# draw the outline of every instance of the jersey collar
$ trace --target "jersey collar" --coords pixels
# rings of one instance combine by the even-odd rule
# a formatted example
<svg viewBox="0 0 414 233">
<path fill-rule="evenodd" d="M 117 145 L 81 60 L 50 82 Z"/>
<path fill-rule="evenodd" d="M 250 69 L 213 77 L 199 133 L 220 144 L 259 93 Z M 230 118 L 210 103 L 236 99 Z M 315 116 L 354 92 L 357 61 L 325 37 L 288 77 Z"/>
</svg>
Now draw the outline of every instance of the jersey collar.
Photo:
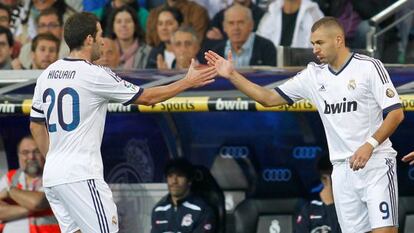
<svg viewBox="0 0 414 233">
<path fill-rule="evenodd" d="M 337 71 L 336 72 L 333 68 L 332 69 L 330 65 L 328 65 L 328 68 L 331 73 L 336 76 L 338 75 L 345 69 L 352 59 L 354 55 L 353 51 L 350 56 L 348 58 L 345 64 Z"/>
</svg>

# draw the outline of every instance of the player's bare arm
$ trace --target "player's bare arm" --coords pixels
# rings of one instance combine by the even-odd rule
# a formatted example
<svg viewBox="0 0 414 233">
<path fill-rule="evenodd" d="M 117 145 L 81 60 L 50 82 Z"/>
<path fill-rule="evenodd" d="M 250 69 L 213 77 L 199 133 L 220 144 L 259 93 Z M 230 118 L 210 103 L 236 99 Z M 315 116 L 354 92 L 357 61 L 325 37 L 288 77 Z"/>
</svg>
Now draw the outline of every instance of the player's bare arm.
<svg viewBox="0 0 414 233">
<path fill-rule="evenodd" d="M 31 121 L 30 124 L 30 130 L 35 141 L 39 149 L 43 156 L 46 156 L 49 146 L 49 137 L 48 132 L 46 126 L 44 122 L 35 122 Z"/>
<path fill-rule="evenodd" d="M 380 144 L 392 135 L 404 118 L 403 110 L 400 108 L 392 111 L 388 113 L 382 124 L 378 130 L 374 134 L 372 137 Z M 370 143 L 366 142 L 354 153 L 350 160 L 350 165 L 353 170 L 358 170 L 364 168 L 367 162 L 371 156 L 374 148 Z"/>
<path fill-rule="evenodd" d="M 163 86 L 156 87 L 145 89 L 139 97 L 134 103 L 137 104 L 148 105 L 152 105 L 166 100 L 190 88 L 200 87 L 208 84 L 214 82 L 214 78 L 217 74 L 217 73 L 214 67 L 196 68 L 194 59 L 193 58 L 190 67 L 185 77 L 171 84 Z"/>
<path fill-rule="evenodd" d="M 274 90 L 271 90 L 253 83 L 248 80 L 242 75 L 236 71 L 232 62 L 232 55 L 230 51 L 227 60 L 222 57 L 213 51 L 209 50 L 209 51 L 205 53 L 205 58 L 210 66 L 215 67 L 219 75 L 231 81 L 235 87 L 248 96 L 258 102 L 264 106 L 268 107 L 282 105 L 288 102 L 282 97 Z"/>
<path fill-rule="evenodd" d="M 414 165 L 414 151 L 406 155 L 402 158 L 402 161 L 407 162 L 411 162 L 408 164 L 413 165 Z"/>
</svg>

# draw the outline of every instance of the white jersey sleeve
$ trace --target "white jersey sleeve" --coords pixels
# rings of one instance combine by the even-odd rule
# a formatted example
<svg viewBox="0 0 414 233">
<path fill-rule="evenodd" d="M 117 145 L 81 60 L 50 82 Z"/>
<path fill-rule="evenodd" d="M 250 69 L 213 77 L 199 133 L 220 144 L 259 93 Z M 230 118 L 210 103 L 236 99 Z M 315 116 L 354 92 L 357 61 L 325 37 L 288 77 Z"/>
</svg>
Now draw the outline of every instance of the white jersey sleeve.
<svg viewBox="0 0 414 233">
<path fill-rule="evenodd" d="M 101 74 L 95 76 L 95 80 L 91 84 L 86 86 L 92 88 L 91 91 L 104 98 L 114 102 L 123 103 L 125 106 L 135 101 L 142 93 L 144 89 L 120 78 L 113 72 L 109 69 L 101 66 Z"/>
<path fill-rule="evenodd" d="M 309 99 L 310 97 L 309 89 L 306 84 L 308 78 L 309 68 L 303 70 L 293 77 L 278 87 L 274 88 L 289 104 L 293 104 L 293 103 L 302 99 Z"/>
<path fill-rule="evenodd" d="M 391 111 L 402 107 L 400 98 L 390 78 L 388 73 L 383 65 L 380 61 L 375 59 L 373 63 L 372 68 L 370 80 L 371 86 L 371 91 L 378 105 L 382 108 L 384 113 L 387 113 Z"/>
<path fill-rule="evenodd" d="M 40 86 L 38 82 L 37 84 L 34 91 L 34 95 L 32 101 L 32 105 L 30 115 L 30 120 L 36 122 L 44 122 L 46 119 L 44 114 L 43 105 L 42 95 L 40 90 Z"/>
</svg>

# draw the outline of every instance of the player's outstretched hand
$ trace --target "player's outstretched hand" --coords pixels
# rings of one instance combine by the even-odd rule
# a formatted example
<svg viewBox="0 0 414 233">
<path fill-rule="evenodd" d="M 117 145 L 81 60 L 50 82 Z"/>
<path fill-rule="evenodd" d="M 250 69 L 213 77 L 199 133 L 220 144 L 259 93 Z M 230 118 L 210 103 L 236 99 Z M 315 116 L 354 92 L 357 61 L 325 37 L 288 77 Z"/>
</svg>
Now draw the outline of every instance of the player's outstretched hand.
<svg viewBox="0 0 414 233">
<path fill-rule="evenodd" d="M 222 57 L 216 53 L 210 50 L 204 54 L 207 61 L 207 64 L 216 68 L 217 73 L 221 76 L 226 77 L 224 78 L 229 78 L 234 71 L 235 71 L 232 59 L 232 55 L 231 51 L 229 51 L 227 60 Z"/>
<path fill-rule="evenodd" d="M 205 67 L 196 67 L 196 63 L 194 59 L 191 59 L 191 64 L 185 77 L 189 82 L 192 88 L 193 87 L 200 87 L 206 85 L 215 81 L 214 78 L 217 74 L 217 72 L 214 67 L 209 67 L 211 66 Z"/>
<path fill-rule="evenodd" d="M 402 158 L 402 161 L 407 162 L 409 162 L 410 165 L 414 165 L 414 151 L 406 155 Z"/>
<path fill-rule="evenodd" d="M 350 161 L 350 167 L 355 171 L 364 168 L 366 164 L 370 158 L 372 154 L 373 150 L 373 147 L 368 143 L 366 143 L 360 147 L 354 154 L 351 158 Z"/>
</svg>

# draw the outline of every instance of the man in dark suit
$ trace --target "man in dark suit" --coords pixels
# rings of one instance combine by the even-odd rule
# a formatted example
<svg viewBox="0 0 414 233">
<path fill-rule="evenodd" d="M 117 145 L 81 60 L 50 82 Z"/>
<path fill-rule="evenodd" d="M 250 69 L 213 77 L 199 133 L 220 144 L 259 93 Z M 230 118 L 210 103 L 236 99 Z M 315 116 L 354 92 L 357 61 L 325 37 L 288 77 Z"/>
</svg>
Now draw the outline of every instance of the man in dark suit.
<svg viewBox="0 0 414 233">
<path fill-rule="evenodd" d="M 226 57 L 231 48 L 233 59 L 236 67 L 240 67 L 258 65 L 276 66 L 276 49 L 271 41 L 255 34 L 253 31 L 254 24 L 251 11 L 249 8 L 241 5 L 233 5 L 225 11 L 223 26 L 224 30 L 229 39 L 220 43 L 213 50 L 219 54 Z"/>
</svg>

